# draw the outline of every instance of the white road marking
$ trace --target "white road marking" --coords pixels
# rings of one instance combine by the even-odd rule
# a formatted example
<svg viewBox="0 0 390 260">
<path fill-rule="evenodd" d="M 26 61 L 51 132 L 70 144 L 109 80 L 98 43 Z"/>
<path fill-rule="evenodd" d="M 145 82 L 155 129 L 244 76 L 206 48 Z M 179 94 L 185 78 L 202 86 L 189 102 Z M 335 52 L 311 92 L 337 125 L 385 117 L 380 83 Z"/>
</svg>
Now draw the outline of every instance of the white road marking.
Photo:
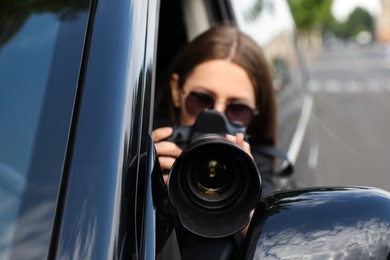
<svg viewBox="0 0 390 260">
<path fill-rule="evenodd" d="M 362 92 L 363 88 L 358 82 L 351 80 L 350 80 L 345 83 L 345 88 L 346 92 L 353 93 L 357 93 Z"/>
<path fill-rule="evenodd" d="M 327 91 L 328 92 L 335 93 L 339 93 L 343 91 L 342 85 L 340 81 L 333 80 L 329 80 L 325 82 L 325 87 L 324 87 Z"/>
<path fill-rule="evenodd" d="M 313 93 L 352 93 L 350 94 L 357 93 L 386 93 L 390 92 L 390 78 L 383 80 L 369 79 L 360 81 L 351 79 L 347 80 L 330 79 L 322 80 L 317 80 L 313 79 L 308 81 L 308 89 Z"/>
<path fill-rule="evenodd" d="M 319 151 L 319 145 L 316 143 L 311 145 L 310 150 L 308 161 L 308 167 L 311 169 L 316 169 L 318 165 Z"/>
<path fill-rule="evenodd" d="M 318 63 L 313 63 L 309 65 L 309 71 L 313 72 L 318 71 L 343 71 L 348 70 L 352 71 L 371 70 L 375 70 L 390 69 L 390 60 L 385 60 L 382 58 L 375 58 L 367 59 L 361 58 L 363 59 L 335 59 L 323 60 Z"/>
</svg>

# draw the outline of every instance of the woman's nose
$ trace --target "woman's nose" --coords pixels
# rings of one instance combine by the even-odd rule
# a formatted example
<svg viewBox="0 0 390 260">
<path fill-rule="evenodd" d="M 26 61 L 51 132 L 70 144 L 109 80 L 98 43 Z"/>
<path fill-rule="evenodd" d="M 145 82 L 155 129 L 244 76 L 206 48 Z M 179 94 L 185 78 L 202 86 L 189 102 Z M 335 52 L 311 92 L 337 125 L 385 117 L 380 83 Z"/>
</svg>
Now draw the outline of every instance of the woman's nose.
<svg viewBox="0 0 390 260">
<path fill-rule="evenodd" d="M 222 113 L 224 113 L 226 109 L 226 106 L 224 102 L 220 102 L 216 101 L 214 105 L 214 108 L 213 109 L 218 111 Z"/>
</svg>

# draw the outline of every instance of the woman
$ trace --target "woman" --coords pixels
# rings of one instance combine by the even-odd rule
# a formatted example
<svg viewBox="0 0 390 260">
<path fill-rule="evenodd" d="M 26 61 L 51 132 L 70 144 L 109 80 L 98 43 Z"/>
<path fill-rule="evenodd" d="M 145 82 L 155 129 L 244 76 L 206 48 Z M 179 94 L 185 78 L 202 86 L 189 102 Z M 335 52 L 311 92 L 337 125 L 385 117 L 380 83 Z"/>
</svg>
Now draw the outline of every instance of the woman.
<svg viewBox="0 0 390 260">
<path fill-rule="evenodd" d="M 199 36 L 188 45 L 180 55 L 174 64 L 169 81 L 169 88 L 163 102 L 159 108 L 159 112 L 167 113 L 163 108 L 168 107 L 173 125 L 193 125 L 197 115 L 206 108 L 218 110 L 226 115 L 229 121 L 239 120 L 243 123 L 250 138 L 249 143 L 244 141 L 244 137 L 241 133 L 235 136 L 227 135 L 227 140 L 237 144 L 255 159 L 261 173 L 263 184 L 263 195 L 275 190 L 271 180 L 273 158 L 254 153 L 253 148 L 260 146 L 274 146 L 276 142 L 276 105 L 271 74 L 262 50 L 252 39 L 233 26 L 214 26 Z M 163 127 L 153 131 L 152 135 L 162 170 L 170 170 L 176 158 L 181 154 L 182 150 L 175 144 L 164 140 L 172 134 L 172 127 Z"/>
<path fill-rule="evenodd" d="M 213 109 L 225 114 L 229 121 L 241 121 L 246 128 L 246 132 L 250 137 L 247 143 L 242 133 L 235 136 L 227 135 L 226 139 L 238 145 L 254 159 L 259 169 L 262 180 L 262 196 L 274 191 L 275 187 L 272 181 L 273 167 L 273 157 L 262 152 L 258 148 L 275 146 L 276 140 L 276 105 L 271 74 L 262 50 L 252 39 L 239 31 L 235 26 L 214 26 L 199 36 L 188 45 L 178 57 L 173 66 L 169 79 L 169 86 L 156 112 L 156 116 L 170 114 L 170 125 L 193 125 L 199 113 L 206 109 Z M 170 170 L 176 158 L 183 152 L 176 144 L 165 140 L 173 133 L 172 127 L 162 127 L 153 131 L 152 135 L 158 155 L 161 168 L 166 171 Z M 210 245 L 216 241 L 212 239 L 201 238 L 184 230 L 177 224 L 176 229 L 181 246 L 182 253 L 195 245 L 204 244 Z M 228 238 L 226 243 L 232 243 L 236 254 L 239 250 L 243 235 L 236 234 Z M 246 228 L 239 233 L 246 235 Z"/>
</svg>

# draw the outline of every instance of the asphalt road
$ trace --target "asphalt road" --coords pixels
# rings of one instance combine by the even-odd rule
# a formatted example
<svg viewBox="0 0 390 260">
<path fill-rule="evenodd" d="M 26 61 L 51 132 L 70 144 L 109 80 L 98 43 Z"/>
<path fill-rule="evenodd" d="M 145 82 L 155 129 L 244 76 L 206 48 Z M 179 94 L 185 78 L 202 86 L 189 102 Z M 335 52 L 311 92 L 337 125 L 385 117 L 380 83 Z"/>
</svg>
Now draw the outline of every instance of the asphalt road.
<svg viewBox="0 0 390 260">
<path fill-rule="evenodd" d="M 362 46 L 350 45 L 329 49 L 325 49 L 315 54 L 308 62 L 308 66 L 310 74 L 309 88 L 313 93 L 316 106 L 316 110 L 313 116 L 315 122 L 318 144 L 317 185 L 353 185 L 378 187 L 390 191 L 390 55 L 386 58 L 386 50 L 382 47 L 374 45 Z"/>
</svg>

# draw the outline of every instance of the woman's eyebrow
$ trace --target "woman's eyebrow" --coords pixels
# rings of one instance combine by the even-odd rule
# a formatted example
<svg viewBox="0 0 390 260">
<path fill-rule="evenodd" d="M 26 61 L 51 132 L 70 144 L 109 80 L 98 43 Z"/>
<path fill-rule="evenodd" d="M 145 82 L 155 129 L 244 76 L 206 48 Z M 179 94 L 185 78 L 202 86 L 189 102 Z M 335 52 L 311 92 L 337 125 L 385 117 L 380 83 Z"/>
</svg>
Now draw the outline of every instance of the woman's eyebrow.
<svg viewBox="0 0 390 260">
<path fill-rule="evenodd" d="M 207 87 L 200 85 L 193 85 L 191 90 L 188 91 L 201 91 L 206 92 L 214 96 L 216 96 L 216 93 L 212 90 L 211 90 Z"/>
<path fill-rule="evenodd" d="M 183 89 L 185 93 L 193 91 L 198 92 L 203 92 L 209 94 L 215 98 L 218 96 L 216 92 L 215 92 L 211 89 L 210 88 L 203 85 L 197 84 L 193 84 L 195 85 L 191 85 L 191 90 L 185 89 Z M 233 97 L 228 97 L 227 100 L 228 102 L 237 101 L 241 102 L 247 105 L 249 105 L 251 102 L 251 98 L 247 96 L 231 96 Z"/>
<path fill-rule="evenodd" d="M 249 97 L 245 97 L 241 96 L 242 97 L 232 97 L 227 100 L 232 101 L 241 101 L 247 103 L 251 103 L 251 99 Z"/>
</svg>

